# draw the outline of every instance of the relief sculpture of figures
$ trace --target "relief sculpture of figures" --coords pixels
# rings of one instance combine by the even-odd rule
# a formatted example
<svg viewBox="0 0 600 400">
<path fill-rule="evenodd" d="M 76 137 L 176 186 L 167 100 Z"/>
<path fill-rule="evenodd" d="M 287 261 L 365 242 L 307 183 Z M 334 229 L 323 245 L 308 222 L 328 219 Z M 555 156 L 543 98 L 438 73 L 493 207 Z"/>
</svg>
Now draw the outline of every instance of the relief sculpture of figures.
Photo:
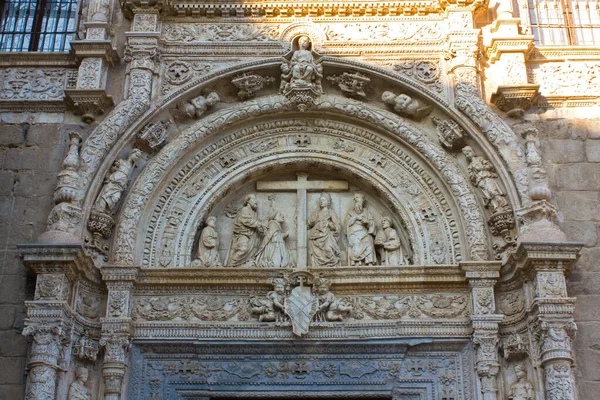
<svg viewBox="0 0 600 400">
<path fill-rule="evenodd" d="M 242 266 L 253 265 L 259 240 L 258 234 L 264 230 L 261 222 L 258 218 L 258 203 L 256 195 L 252 194 L 246 196 L 243 207 L 239 211 L 236 216 L 234 222 L 233 236 L 226 264 L 229 267 L 238 267 Z"/>
<path fill-rule="evenodd" d="M 188 101 L 183 101 L 178 103 L 176 107 L 178 116 L 185 118 L 199 118 L 211 107 L 218 103 L 220 100 L 218 93 L 212 92 L 206 96 L 199 96 Z"/>
<path fill-rule="evenodd" d="M 140 157 L 141 153 L 140 149 L 133 149 L 133 150 L 127 159 L 116 160 L 111 170 L 110 174 L 106 180 L 99 195 L 94 204 L 94 211 L 111 215 L 114 210 L 127 186 L 128 181 L 135 165 L 136 160 Z"/>
<path fill-rule="evenodd" d="M 281 76 L 281 85 L 280 90 L 284 95 L 293 89 L 311 88 L 317 93 L 322 93 L 321 81 L 323 76 L 323 68 L 321 64 L 315 61 L 313 54 L 309 49 L 311 44 L 310 39 L 305 36 L 301 36 L 298 41 L 299 49 L 294 52 L 290 61 L 284 60 L 281 66 L 282 75 Z"/>
<path fill-rule="evenodd" d="M 471 182 L 481 190 L 484 198 L 485 206 L 490 208 L 491 213 L 506 211 L 508 207 L 508 204 L 504 194 L 498 183 L 498 176 L 490 162 L 482 157 L 476 155 L 471 147 L 466 146 L 461 150 L 469 162 L 468 171 Z"/>
<path fill-rule="evenodd" d="M 514 366 L 514 369 L 516 374 L 517 380 L 511 387 L 508 394 L 508 400 L 533 400 L 535 396 L 534 388 L 532 384 L 528 379 L 526 366 L 520 363 Z"/>
<path fill-rule="evenodd" d="M 317 278 L 315 281 L 315 289 L 318 300 L 318 311 L 314 318 L 318 321 L 342 321 L 350 315 L 352 311 L 352 307 L 346 304 L 335 296 L 330 290 L 331 281 L 325 278 Z"/>
<path fill-rule="evenodd" d="M 267 293 L 266 299 L 261 299 L 254 297 L 251 300 L 252 312 L 259 315 L 259 322 L 282 322 L 285 318 L 285 306 L 286 284 L 284 279 L 278 278 L 273 280 L 274 290 Z"/>
<path fill-rule="evenodd" d="M 348 252 L 348 259 L 349 265 L 375 265 L 377 261 L 374 245 L 375 227 L 375 223 L 373 217 L 367 208 L 365 208 L 365 201 L 363 193 L 354 193 L 354 207 L 346 214 L 346 233 L 349 245 L 347 250 Z"/>
<path fill-rule="evenodd" d="M 197 257 L 192 264 L 193 267 L 221 267 L 222 265 L 218 251 L 219 241 L 219 236 L 215 228 L 217 220 L 215 216 L 211 216 L 206 219 L 206 224 L 201 233 L 198 245 Z"/>
<path fill-rule="evenodd" d="M 419 120 L 430 114 L 433 108 L 433 105 L 427 105 L 418 100 L 414 99 L 407 95 L 402 93 L 397 95 L 390 91 L 385 91 L 382 95 L 381 100 L 393 107 L 394 111 L 400 114 L 414 119 Z"/>
<path fill-rule="evenodd" d="M 67 397 L 67 400 L 91 400 L 89 389 L 85 385 L 88 379 L 88 370 L 84 367 L 78 367 L 75 372 L 75 376 L 76 380 L 70 385 Z"/>
<path fill-rule="evenodd" d="M 312 267 L 334 267 L 340 265 L 340 248 L 338 242 L 341 227 L 339 218 L 335 212 L 331 208 L 331 197 L 327 194 L 323 193 L 319 198 L 319 210 L 312 213 L 309 217 L 308 222 L 309 256 Z"/>
<path fill-rule="evenodd" d="M 407 261 L 403 254 L 397 230 L 393 228 L 392 218 L 388 216 L 384 216 L 381 222 L 382 230 L 377 233 L 375 240 L 375 245 L 380 247 L 381 263 L 384 266 L 389 266 L 406 265 Z"/>
<path fill-rule="evenodd" d="M 294 268 L 294 262 L 285 242 L 285 239 L 289 236 L 289 232 L 283 231 L 284 215 L 280 212 L 275 212 L 270 217 L 268 222 L 266 231 L 256 257 L 256 266 L 268 268 Z"/>
</svg>

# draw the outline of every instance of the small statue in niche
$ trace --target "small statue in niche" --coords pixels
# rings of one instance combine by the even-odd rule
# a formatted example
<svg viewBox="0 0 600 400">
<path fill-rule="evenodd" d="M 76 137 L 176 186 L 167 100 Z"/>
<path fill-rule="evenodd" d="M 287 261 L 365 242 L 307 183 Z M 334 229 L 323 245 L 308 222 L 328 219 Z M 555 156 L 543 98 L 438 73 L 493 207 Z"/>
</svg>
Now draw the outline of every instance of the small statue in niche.
<svg viewBox="0 0 600 400">
<path fill-rule="evenodd" d="M 381 264 L 384 266 L 389 266 L 406 265 L 407 261 L 403 254 L 397 230 L 393 228 L 393 223 L 390 216 L 384 216 L 381 222 L 382 230 L 377 233 L 375 240 L 375 245 L 381 248 L 380 250 L 381 258 Z"/>
<path fill-rule="evenodd" d="M 414 99 L 407 95 L 402 93 L 397 95 L 390 91 L 385 91 L 382 95 L 381 100 L 393 107 L 394 111 L 400 114 L 414 119 L 419 120 L 430 114 L 433 109 L 433 105 L 427 105 L 416 99 Z"/>
<path fill-rule="evenodd" d="M 67 400 L 91 400 L 91 396 L 89 390 L 85 385 L 88 379 L 88 370 L 84 367 L 78 367 L 75 371 L 75 376 L 76 380 L 72 382 L 70 386 L 68 391 Z"/>
<path fill-rule="evenodd" d="M 350 315 L 352 311 L 352 307 L 346 304 L 335 296 L 329 289 L 331 284 L 330 280 L 323 278 L 317 278 L 315 281 L 315 289 L 318 300 L 318 311 L 314 318 L 318 321 L 342 321 Z"/>
<path fill-rule="evenodd" d="M 266 299 L 260 299 L 255 297 L 251 298 L 252 312 L 259 315 L 259 322 L 282 322 L 285 318 L 285 304 L 286 284 L 284 279 L 278 278 L 273 280 L 274 290 L 267 293 Z"/>
<path fill-rule="evenodd" d="M 468 170 L 470 179 L 473 184 L 479 188 L 483 195 L 485 206 L 490 208 L 491 213 L 507 211 L 509 207 L 504 194 L 498 183 L 498 177 L 491 163 L 482 157 L 476 156 L 471 146 L 466 146 L 461 150 L 469 162 Z"/>
<path fill-rule="evenodd" d="M 310 50 L 311 42 L 307 36 L 303 36 L 298 39 L 299 49 L 294 52 L 290 60 L 284 60 L 281 66 L 281 81 L 280 92 L 286 94 L 295 89 L 304 89 L 309 88 L 318 94 L 322 94 L 322 87 L 321 82 L 323 75 L 323 68 L 319 61 L 315 61 L 312 51 Z"/>
<path fill-rule="evenodd" d="M 135 165 L 136 160 L 140 157 L 141 153 L 140 149 L 133 149 L 128 158 L 124 159 L 116 160 L 111 169 L 111 173 L 105 181 L 100 193 L 93 206 L 94 211 L 110 215 L 112 214 L 121 198 L 121 197 L 127 186 L 128 181 Z"/>
<path fill-rule="evenodd" d="M 215 216 L 209 216 L 206 221 L 206 225 L 202 230 L 198 244 L 198 249 L 196 258 L 192 263 L 192 267 L 222 267 L 222 265 L 218 251 L 219 241 L 219 236 L 215 228 L 217 220 Z"/>
<path fill-rule="evenodd" d="M 365 201 L 363 193 L 354 193 L 354 207 L 346 214 L 346 233 L 349 245 L 347 250 L 349 265 L 375 265 L 377 261 L 376 256 L 373 239 L 376 233 L 374 219 L 368 209 L 364 206 Z"/>
<path fill-rule="evenodd" d="M 283 231 L 284 215 L 280 212 L 275 212 L 269 218 L 266 231 L 256 257 L 256 266 L 267 268 L 294 268 L 294 262 L 285 242 L 285 239 L 289 236 L 289 232 Z"/>
<path fill-rule="evenodd" d="M 516 382 L 512 384 L 508 394 L 508 400 L 533 400 L 535 396 L 535 392 L 532 384 L 528 378 L 526 366 L 521 363 L 519 363 L 514 366 L 515 373 L 517 378 Z"/>
<path fill-rule="evenodd" d="M 319 205 L 320 209 L 312 213 L 309 217 L 307 227 L 308 227 L 309 251 L 309 256 L 312 267 L 334 267 L 340 265 L 340 255 L 341 251 L 338 242 L 339 235 L 341 227 L 339 218 L 333 209 L 331 209 L 331 197 L 327 194 L 323 192 L 319 198 Z"/>
<path fill-rule="evenodd" d="M 199 96 L 188 101 L 182 101 L 177 103 L 176 107 L 178 115 L 184 118 L 199 118 L 211 107 L 218 103 L 220 100 L 218 93 L 212 92 L 205 96 Z"/>
<path fill-rule="evenodd" d="M 234 221 L 233 236 L 226 264 L 229 267 L 253 266 L 259 240 L 258 236 L 259 232 L 264 232 L 264 227 L 258 217 L 258 203 L 256 195 L 251 194 L 246 196 L 243 207 L 239 211 L 236 216 Z"/>
</svg>

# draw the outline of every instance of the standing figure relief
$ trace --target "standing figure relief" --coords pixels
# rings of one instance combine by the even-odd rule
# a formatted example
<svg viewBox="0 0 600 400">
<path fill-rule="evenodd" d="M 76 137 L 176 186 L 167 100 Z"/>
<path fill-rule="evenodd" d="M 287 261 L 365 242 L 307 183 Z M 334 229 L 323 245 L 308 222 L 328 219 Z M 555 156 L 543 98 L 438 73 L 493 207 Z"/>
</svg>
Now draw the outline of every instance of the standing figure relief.
<svg viewBox="0 0 600 400">
<path fill-rule="evenodd" d="M 280 212 L 274 212 L 269 218 L 264 237 L 257 253 L 255 262 L 257 267 L 272 268 L 293 268 L 294 264 L 293 259 L 284 240 L 289 236 L 289 231 L 283 231 L 284 215 Z"/>
<path fill-rule="evenodd" d="M 347 252 L 349 265 L 353 266 L 368 265 L 375 265 L 377 261 L 373 239 L 376 235 L 374 218 L 370 212 L 365 206 L 365 201 L 363 193 L 354 193 L 354 207 L 348 211 L 346 218 L 346 233 L 348 241 L 348 247 Z"/>
<path fill-rule="evenodd" d="M 400 240 L 397 231 L 393 227 L 393 223 L 391 217 L 386 215 L 382 218 L 381 222 L 382 230 L 378 232 L 375 238 L 375 245 L 380 248 L 381 260 L 381 265 L 385 266 L 408 265 L 407 261 L 403 253 Z"/>
<path fill-rule="evenodd" d="M 257 245 L 259 241 L 259 232 L 264 232 L 264 227 L 258 216 L 258 203 L 256 195 L 252 194 L 246 196 L 243 206 L 236 216 L 234 222 L 233 235 L 226 264 L 229 267 L 237 267 L 252 264 L 257 251 Z"/>
<path fill-rule="evenodd" d="M 340 257 L 341 251 L 338 243 L 341 227 L 339 218 L 333 209 L 331 209 L 331 197 L 327 194 L 323 193 L 319 198 L 319 210 L 312 213 L 309 217 L 307 226 L 308 232 L 309 246 L 308 244 L 310 262 L 313 267 L 333 267 L 340 266 Z"/>
<path fill-rule="evenodd" d="M 492 164 L 487 160 L 482 157 L 476 155 L 471 146 L 465 146 L 462 151 L 469 163 L 468 168 L 469 178 L 474 185 L 480 189 L 484 199 L 484 205 L 489 208 L 492 213 L 507 211 L 510 208 L 498 181 L 498 176 Z"/>
<path fill-rule="evenodd" d="M 219 230 L 216 216 L 208 217 L 198 239 L 197 250 L 190 266 L 196 268 L 230 267 L 257 268 L 305 269 L 309 266 L 315 268 L 332 268 L 344 266 L 397 266 L 409 264 L 407 255 L 404 250 L 400 234 L 396 228 L 391 215 L 382 215 L 380 230 L 376 219 L 368 207 L 363 193 L 354 193 L 352 198 L 353 206 L 347 211 L 343 222 L 332 207 L 332 199 L 330 193 L 322 192 L 318 199 L 318 209 L 312 211 L 304 221 L 297 219 L 295 223 L 298 233 L 295 237 L 299 244 L 299 236 L 304 234 L 305 246 L 293 245 L 291 251 L 288 242 L 290 234 L 286 221 L 285 211 L 275 210 L 272 203 L 266 219 L 262 219 L 259 215 L 260 202 L 256 193 L 245 195 L 243 206 L 239 210 L 228 215 L 235 215 L 228 249 L 226 261 L 222 262 L 223 250 L 220 246 L 222 234 Z M 297 262 L 300 258 L 304 259 L 304 265 Z"/>
<path fill-rule="evenodd" d="M 136 160 L 141 156 L 141 152 L 138 148 L 133 150 L 127 159 L 119 159 L 115 161 L 111 169 L 110 174 L 105 181 L 104 185 L 93 206 L 94 211 L 110 215 L 114 212 L 127 186 L 130 176 L 134 169 Z"/>
<path fill-rule="evenodd" d="M 198 245 L 197 258 L 192 262 L 192 267 L 221 267 L 222 265 L 218 251 L 219 243 L 219 236 L 216 230 L 216 217 L 212 216 L 207 218 L 206 225 L 201 233 Z"/>
</svg>

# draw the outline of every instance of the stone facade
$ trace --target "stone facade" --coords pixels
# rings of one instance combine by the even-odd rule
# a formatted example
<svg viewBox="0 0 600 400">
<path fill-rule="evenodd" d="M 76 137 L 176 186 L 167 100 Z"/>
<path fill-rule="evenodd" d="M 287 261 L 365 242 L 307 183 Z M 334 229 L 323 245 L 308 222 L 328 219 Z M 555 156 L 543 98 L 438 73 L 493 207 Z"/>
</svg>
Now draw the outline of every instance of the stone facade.
<svg viewBox="0 0 600 400">
<path fill-rule="evenodd" d="M 430 2 L 412 11 L 401 1 L 382 8 L 377 2 L 331 7 L 309 2 L 302 6 L 266 3 L 208 6 L 201 2 L 113 3 L 93 0 L 82 4 L 85 24 L 69 55 L 15 55 L 0 61 L 0 261 L 0 399 L 161 399 L 182 398 L 327 396 L 339 393 L 398 399 L 588 399 L 599 386 L 600 321 L 597 260 L 600 205 L 600 137 L 597 84 L 600 52 L 593 49 L 535 47 L 518 14 L 478 2 Z"/>
</svg>

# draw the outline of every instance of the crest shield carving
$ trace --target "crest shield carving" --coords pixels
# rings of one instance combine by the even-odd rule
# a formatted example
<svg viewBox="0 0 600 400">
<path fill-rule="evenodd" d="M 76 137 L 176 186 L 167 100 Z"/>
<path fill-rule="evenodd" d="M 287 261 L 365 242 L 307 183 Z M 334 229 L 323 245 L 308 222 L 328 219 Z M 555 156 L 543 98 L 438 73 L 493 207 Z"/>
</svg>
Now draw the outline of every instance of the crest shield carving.
<svg viewBox="0 0 600 400">
<path fill-rule="evenodd" d="M 301 336 L 308 334 L 310 324 L 318 309 L 318 300 L 316 296 L 314 296 L 310 287 L 302 286 L 298 286 L 292 290 L 285 303 L 285 313 L 290 317 L 294 335 Z"/>
</svg>

